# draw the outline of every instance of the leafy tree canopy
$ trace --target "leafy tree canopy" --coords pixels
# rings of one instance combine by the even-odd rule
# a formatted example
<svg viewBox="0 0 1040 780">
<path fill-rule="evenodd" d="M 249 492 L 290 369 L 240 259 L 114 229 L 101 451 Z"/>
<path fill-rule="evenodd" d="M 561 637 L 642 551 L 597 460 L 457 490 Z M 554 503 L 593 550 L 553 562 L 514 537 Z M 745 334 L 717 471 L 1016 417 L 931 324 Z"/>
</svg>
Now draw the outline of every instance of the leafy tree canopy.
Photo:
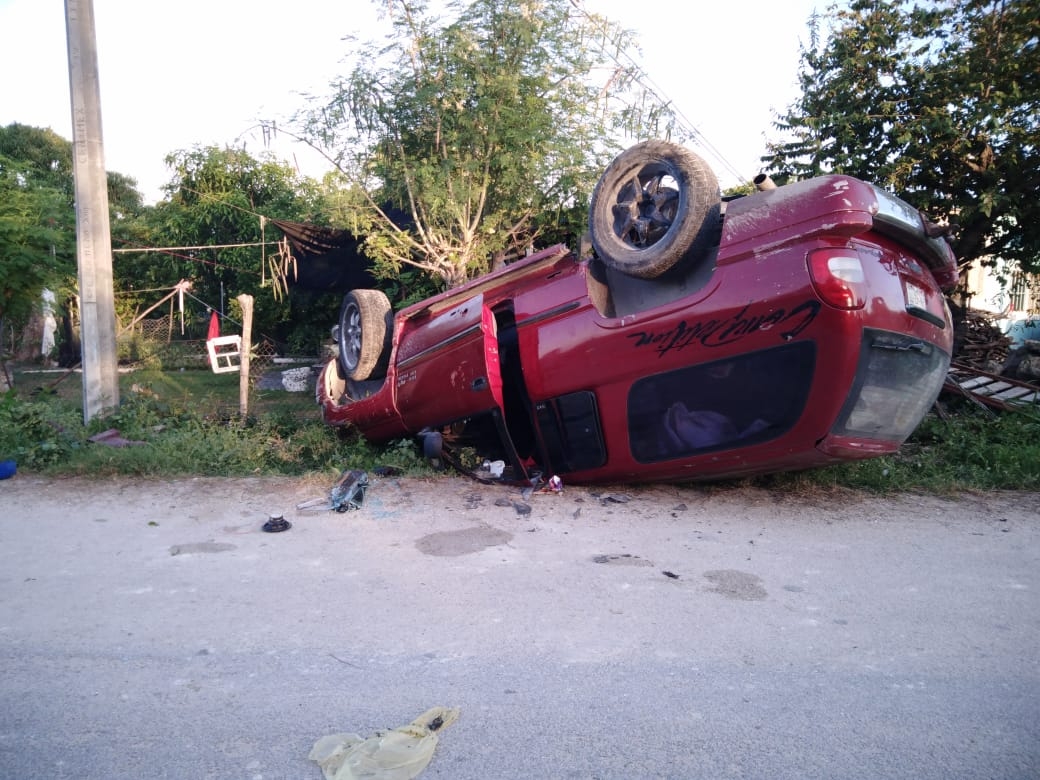
<svg viewBox="0 0 1040 780">
<path fill-rule="evenodd" d="M 32 178 L 32 170 L 0 153 L 0 325 L 19 325 L 25 322 L 46 286 L 57 287 L 75 271 L 74 263 L 68 262 L 72 248 L 67 228 L 68 206 L 66 196 L 61 190 L 45 185 L 30 186 L 27 181 Z"/>
<path fill-rule="evenodd" d="M 0 324 L 15 327 L 22 326 L 38 303 L 43 289 L 70 286 L 75 276 L 75 220 L 72 202 L 72 163 L 71 144 L 52 131 L 14 123 L 0 128 Z"/>
<path fill-rule="evenodd" d="M 635 66 L 625 67 L 613 56 L 632 44 L 629 33 L 565 0 L 451 0 L 440 5 L 452 20 L 446 23 L 431 13 L 427 0 L 406 0 L 388 7 L 390 30 L 385 47 L 370 44 L 357 47 L 352 70 L 333 85 L 333 95 L 300 117 L 305 139 L 328 154 L 363 198 L 360 207 L 372 228 L 365 248 L 384 275 L 395 276 L 404 265 L 422 269 L 449 286 L 488 270 L 493 261 L 521 255 L 536 239 L 546 242 L 574 237 L 583 230 L 588 197 L 603 166 L 617 149 L 617 131 L 625 125 L 641 134 L 668 134 L 669 111 L 657 103 L 617 102 L 617 96 L 639 90 Z"/>
<path fill-rule="evenodd" d="M 0 153 L 19 169 L 21 179 L 28 188 L 49 187 L 63 194 L 69 205 L 70 225 L 74 227 L 74 188 L 72 146 L 70 141 L 58 135 L 48 128 L 39 128 L 13 123 L 0 129 Z M 134 178 L 110 170 L 107 174 L 108 199 L 113 220 L 138 215 L 143 209 L 143 199 Z"/>
<path fill-rule="evenodd" d="M 954 248 L 962 263 L 979 258 L 1001 258 L 1017 263 L 1025 271 L 1040 271 L 1040 17 L 1032 0 L 853 0 L 845 7 L 831 6 L 825 15 L 811 21 L 809 46 L 803 47 L 800 72 L 801 96 L 776 123 L 787 139 L 771 144 L 767 162 L 778 180 L 811 176 L 827 172 L 843 172 L 885 185 L 938 221 L 957 225 Z"/>
<path fill-rule="evenodd" d="M 45 286 L 73 294 L 76 287 L 76 236 L 72 144 L 51 130 L 14 123 L 0 129 L 0 280 L 1 293 L 0 314 L 7 314 L 11 325 L 24 321 L 38 301 Z M 109 172 L 107 178 L 113 240 L 126 235 L 131 226 L 128 219 L 141 213 L 143 201 L 135 180 L 116 172 Z"/>
<path fill-rule="evenodd" d="M 254 332 L 281 341 L 296 320 L 308 322 L 306 296 L 295 296 L 286 304 L 272 278 L 272 268 L 280 263 L 277 242 L 281 235 L 266 218 L 316 222 L 326 210 L 319 185 L 270 157 L 257 158 L 242 149 L 209 147 L 172 152 L 165 161 L 174 172 L 164 200 L 147 210 L 137 226 L 136 246 L 162 248 L 162 252 L 120 253 L 115 256 L 115 274 L 124 291 L 169 288 L 182 279 L 191 280 L 193 296 L 214 308 L 244 292 L 255 296 Z M 155 298 L 151 292 L 131 302 L 140 306 Z M 323 330 L 335 315 L 327 312 L 322 326 Z"/>
<path fill-rule="evenodd" d="M 73 167 L 71 142 L 54 133 L 51 129 L 37 128 L 16 123 L 0 128 L 0 154 L 17 163 L 21 169 L 21 173 L 27 185 L 48 186 L 65 193 L 71 200 L 73 193 Z"/>
</svg>

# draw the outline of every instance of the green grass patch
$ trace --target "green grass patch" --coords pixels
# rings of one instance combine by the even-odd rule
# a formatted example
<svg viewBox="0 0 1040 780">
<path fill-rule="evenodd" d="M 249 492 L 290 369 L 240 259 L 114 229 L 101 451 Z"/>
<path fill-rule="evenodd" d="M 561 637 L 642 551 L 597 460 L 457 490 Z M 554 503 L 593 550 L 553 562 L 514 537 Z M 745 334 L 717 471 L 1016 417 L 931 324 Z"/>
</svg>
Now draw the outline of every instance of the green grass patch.
<svg viewBox="0 0 1040 780">
<path fill-rule="evenodd" d="M 84 426 L 82 419 L 82 390 L 80 374 L 62 375 L 15 372 L 15 389 L 0 397 L 0 459 L 14 458 L 22 470 L 51 474 L 182 476 L 195 475 L 216 476 L 337 474 L 344 469 L 371 469 L 390 465 L 405 474 L 432 474 L 414 441 L 399 441 L 380 448 L 349 432 L 324 426 L 312 394 L 251 388 L 248 415 L 240 416 L 238 374 L 214 374 L 205 370 L 163 371 L 148 368 L 120 375 L 121 404 L 113 414 Z M 874 492 L 900 491 L 955 492 L 969 490 L 1040 490 L 1040 415 L 1036 411 L 994 412 L 954 399 L 941 417 L 934 408 L 897 454 L 803 472 L 778 474 L 723 484 L 727 487 L 749 485 L 791 493 L 851 490 Z M 88 441 L 94 434 L 113 428 L 136 445 L 115 447 Z"/>
<path fill-rule="evenodd" d="M 896 454 L 806 472 L 770 475 L 753 481 L 760 486 L 782 489 L 848 488 L 877 493 L 892 491 L 922 491 L 940 494 L 976 490 L 1040 490 L 1040 414 L 1032 410 L 997 412 L 979 407 L 968 401 L 956 401 L 940 415 L 934 408 Z"/>
<path fill-rule="evenodd" d="M 106 417 L 82 424 L 82 376 L 15 372 L 15 388 L 0 397 L 0 459 L 14 458 L 21 470 L 50 474 L 184 476 L 193 475 L 218 476 L 336 474 L 345 469 L 391 466 L 406 474 L 431 474 L 414 442 L 400 442 L 388 447 L 376 447 L 348 431 L 330 428 L 323 423 L 312 393 L 292 393 L 281 390 L 250 389 L 247 416 L 240 415 L 238 374 L 215 374 L 205 370 L 164 371 L 145 369 L 120 375 L 120 407 Z M 120 438 L 133 443 L 119 447 L 89 441 L 92 436 L 115 428 Z"/>
</svg>

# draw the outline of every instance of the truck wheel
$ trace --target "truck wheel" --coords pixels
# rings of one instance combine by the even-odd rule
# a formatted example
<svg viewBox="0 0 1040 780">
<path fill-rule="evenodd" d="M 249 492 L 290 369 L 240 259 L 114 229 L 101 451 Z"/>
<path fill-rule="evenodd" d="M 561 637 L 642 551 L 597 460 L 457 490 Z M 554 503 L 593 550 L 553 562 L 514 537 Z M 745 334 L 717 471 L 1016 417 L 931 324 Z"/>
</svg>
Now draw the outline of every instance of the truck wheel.
<svg viewBox="0 0 1040 780">
<path fill-rule="evenodd" d="M 590 226 L 591 240 L 598 256 L 604 263 L 628 275 L 646 279 L 656 278 L 683 260 L 695 261 L 714 241 L 721 201 L 717 178 L 712 170 L 699 156 L 679 145 L 667 141 L 650 140 L 631 147 L 616 157 L 603 173 L 593 193 L 590 205 Z"/>
<path fill-rule="evenodd" d="M 378 290 L 361 289 L 349 292 L 344 297 L 340 312 L 338 342 L 340 367 L 347 378 L 357 381 L 384 377 L 387 370 L 392 332 L 392 315 L 390 303 L 385 294 Z"/>
</svg>

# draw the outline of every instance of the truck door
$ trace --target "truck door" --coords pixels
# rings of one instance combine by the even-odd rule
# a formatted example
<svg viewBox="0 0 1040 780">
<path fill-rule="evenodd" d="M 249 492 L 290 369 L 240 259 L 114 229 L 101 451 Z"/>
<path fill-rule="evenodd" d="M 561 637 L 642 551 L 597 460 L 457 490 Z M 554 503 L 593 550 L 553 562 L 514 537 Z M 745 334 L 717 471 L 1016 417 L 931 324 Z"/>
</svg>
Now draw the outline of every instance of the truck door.
<svg viewBox="0 0 1040 780">
<path fill-rule="evenodd" d="M 483 295 L 477 295 L 420 323 L 399 344 L 397 356 L 396 396 L 399 413 L 407 426 L 413 431 L 440 426 L 465 418 L 502 409 L 502 384 L 495 318 L 483 301 Z"/>
</svg>

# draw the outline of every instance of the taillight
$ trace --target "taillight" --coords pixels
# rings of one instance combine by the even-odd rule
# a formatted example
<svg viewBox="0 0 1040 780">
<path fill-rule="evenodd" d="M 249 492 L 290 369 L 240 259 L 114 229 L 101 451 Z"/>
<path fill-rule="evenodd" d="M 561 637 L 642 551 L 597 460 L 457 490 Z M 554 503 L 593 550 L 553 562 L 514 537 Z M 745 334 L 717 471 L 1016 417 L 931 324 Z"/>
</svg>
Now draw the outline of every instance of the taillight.
<svg viewBox="0 0 1040 780">
<path fill-rule="evenodd" d="M 811 251 L 808 258 L 808 265 L 813 285 L 821 299 L 826 303 L 841 309 L 853 310 L 862 308 L 866 302 L 866 291 L 865 276 L 861 259 L 856 251 L 846 248 L 827 248 Z"/>
</svg>

